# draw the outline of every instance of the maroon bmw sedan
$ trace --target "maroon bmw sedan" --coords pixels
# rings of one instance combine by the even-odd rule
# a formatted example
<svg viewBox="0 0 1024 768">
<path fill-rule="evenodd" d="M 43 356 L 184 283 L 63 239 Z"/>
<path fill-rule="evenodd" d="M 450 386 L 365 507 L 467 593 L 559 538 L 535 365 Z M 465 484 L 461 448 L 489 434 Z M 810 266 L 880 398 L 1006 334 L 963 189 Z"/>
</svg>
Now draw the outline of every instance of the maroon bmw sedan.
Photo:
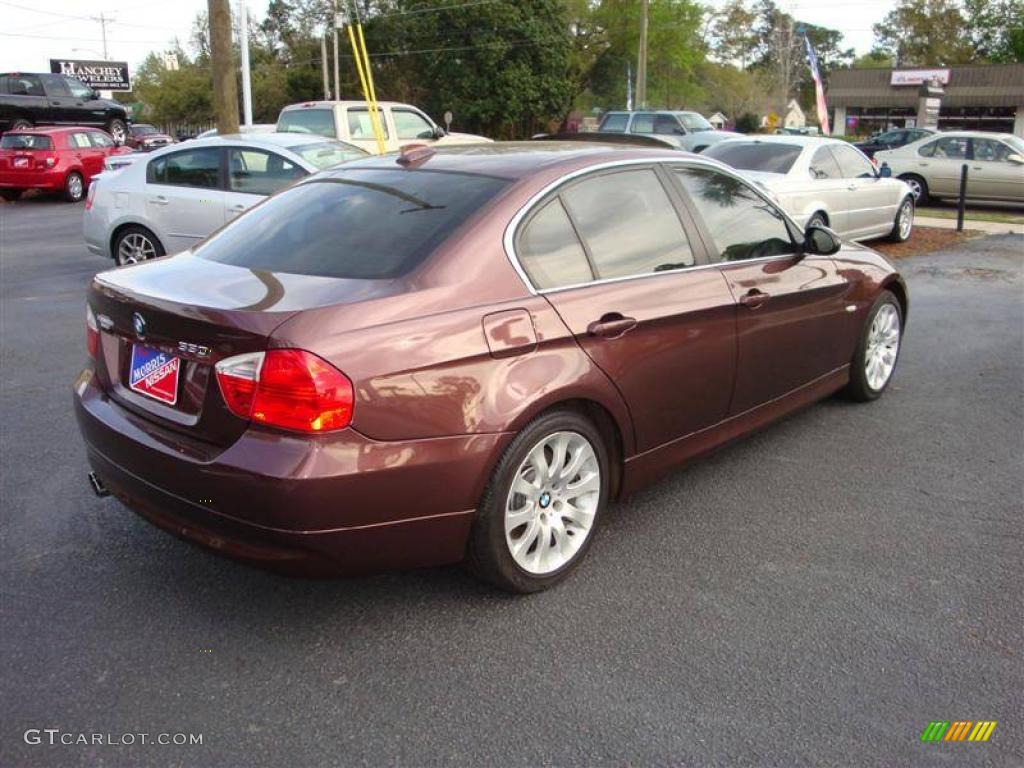
<svg viewBox="0 0 1024 768">
<path fill-rule="evenodd" d="M 905 283 L 880 255 L 815 226 L 803 232 L 755 187 L 718 162 L 677 152 L 573 143 L 496 145 L 427 149 L 361 160 L 319 173 L 274 196 L 187 252 L 96 275 L 85 314 L 90 362 L 75 382 L 75 406 L 97 493 L 111 493 L 149 521 L 183 538 L 252 563 L 306 573 L 344 573 L 465 561 L 475 573 L 511 591 L 538 591 L 564 578 L 588 551 L 606 506 L 675 466 L 839 390 L 865 402 L 883 394 L 896 366 L 907 309 Z"/>
</svg>

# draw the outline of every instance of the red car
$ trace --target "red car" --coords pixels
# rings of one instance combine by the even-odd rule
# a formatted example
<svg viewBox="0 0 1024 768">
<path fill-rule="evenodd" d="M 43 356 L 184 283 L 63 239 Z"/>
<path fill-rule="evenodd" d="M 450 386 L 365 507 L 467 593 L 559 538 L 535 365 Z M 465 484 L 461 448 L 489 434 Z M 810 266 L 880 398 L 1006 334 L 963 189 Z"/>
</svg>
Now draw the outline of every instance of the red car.
<svg viewBox="0 0 1024 768">
<path fill-rule="evenodd" d="M 140 151 L 147 152 L 175 143 L 174 139 L 167 134 L 161 132 L 151 124 L 134 123 L 129 128 L 126 145 Z"/>
<path fill-rule="evenodd" d="M 85 127 L 50 127 L 10 131 L 0 136 L 0 195 L 7 200 L 16 200 L 26 189 L 38 189 L 62 194 L 67 201 L 76 202 L 82 200 L 93 177 L 102 172 L 105 159 L 110 155 L 131 152 L 129 148 L 116 146 L 110 135 L 100 129 Z"/>
<path fill-rule="evenodd" d="M 802 232 L 761 190 L 718 162 L 675 151 L 551 143 L 415 149 L 343 164 L 299 181 L 222 228 L 190 251 L 99 274 L 91 284 L 85 313 L 90 361 L 74 385 L 75 408 L 98 494 L 109 492 L 159 527 L 217 551 L 263 565 L 335 572 L 467 562 L 477 574 L 511 591 L 538 591 L 565 577 L 586 553 L 608 502 L 639 489 L 662 472 L 842 389 L 861 402 L 882 396 L 895 370 L 908 304 L 905 283 L 883 257 L 815 225 Z"/>
</svg>

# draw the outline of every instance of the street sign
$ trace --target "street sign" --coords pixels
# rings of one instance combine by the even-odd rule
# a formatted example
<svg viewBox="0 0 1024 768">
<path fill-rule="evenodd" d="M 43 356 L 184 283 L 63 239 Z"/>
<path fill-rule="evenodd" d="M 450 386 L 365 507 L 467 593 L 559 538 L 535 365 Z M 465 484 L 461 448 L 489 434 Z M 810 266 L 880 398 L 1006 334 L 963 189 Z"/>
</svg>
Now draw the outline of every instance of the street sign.
<svg viewBox="0 0 1024 768">
<path fill-rule="evenodd" d="M 118 91 L 132 91 L 127 62 L 88 60 L 50 59 L 51 72 L 75 77 L 85 84 L 97 90 Z"/>
</svg>

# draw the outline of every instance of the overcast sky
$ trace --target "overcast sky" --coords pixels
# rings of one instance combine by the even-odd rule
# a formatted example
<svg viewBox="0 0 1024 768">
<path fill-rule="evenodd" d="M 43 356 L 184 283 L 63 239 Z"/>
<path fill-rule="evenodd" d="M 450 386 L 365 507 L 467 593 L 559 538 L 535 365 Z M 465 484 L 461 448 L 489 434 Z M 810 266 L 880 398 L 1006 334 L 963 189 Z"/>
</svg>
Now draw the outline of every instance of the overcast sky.
<svg viewBox="0 0 1024 768">
<path fill-rule="evenodd" d="M 0 71 L 49 71 L 49 58 L 102 58 L 101 13 L 111 20 L 107 24 L 107 49 L 111 60 L 127 60 L 133 70 L 149 51 L 166 49 L 176 35 L 187 44 L 195 15 L 207 7 L 206 0 L 0 0 Z M 895 4 L 895 0 L 780 0 L 779 6 L 805 22 L 838 29 L 844 33 L 847 44 L 863 54 L 870 48 L 872 40 L 871 24 L 880 20 Z M 265 13 L 268 0 L 248 0 L 249 13 L 259 20 Z M 714 6 L 722 6 L 727 0 L 705 0 Z M 236 9 L 238 0 L 231 3 Z"/>
</svg>

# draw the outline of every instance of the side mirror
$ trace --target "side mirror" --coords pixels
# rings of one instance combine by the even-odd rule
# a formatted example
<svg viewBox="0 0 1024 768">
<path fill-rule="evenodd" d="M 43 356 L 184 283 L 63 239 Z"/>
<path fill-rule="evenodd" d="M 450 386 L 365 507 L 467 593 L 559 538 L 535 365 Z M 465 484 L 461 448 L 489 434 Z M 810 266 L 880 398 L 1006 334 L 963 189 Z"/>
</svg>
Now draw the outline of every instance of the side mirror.
<svg viewBox="0 0 1024 768">
<path fill-rule="evenodd" d="M 435 126 L 433 134 L 433 139 L 438 139 L 442 138 L 447 135 L 445 129 L 439 126 Z"/>
<path fill-rule="evenodd" d="M 807 227 L 804 233 L 804 249 L 806 254 L 823 255 L 831 255 L 839 251 L 841 247 L 841 241 L 837 234 L 827 227 L 814 225 Z"/>
<path fill-rule="evenodd" d="M 1016 165 L 1024 165 L 1024 155 L 1014 153 L 1007 156 L 1006 159 L 1009 162 Z"/>
</svg>

